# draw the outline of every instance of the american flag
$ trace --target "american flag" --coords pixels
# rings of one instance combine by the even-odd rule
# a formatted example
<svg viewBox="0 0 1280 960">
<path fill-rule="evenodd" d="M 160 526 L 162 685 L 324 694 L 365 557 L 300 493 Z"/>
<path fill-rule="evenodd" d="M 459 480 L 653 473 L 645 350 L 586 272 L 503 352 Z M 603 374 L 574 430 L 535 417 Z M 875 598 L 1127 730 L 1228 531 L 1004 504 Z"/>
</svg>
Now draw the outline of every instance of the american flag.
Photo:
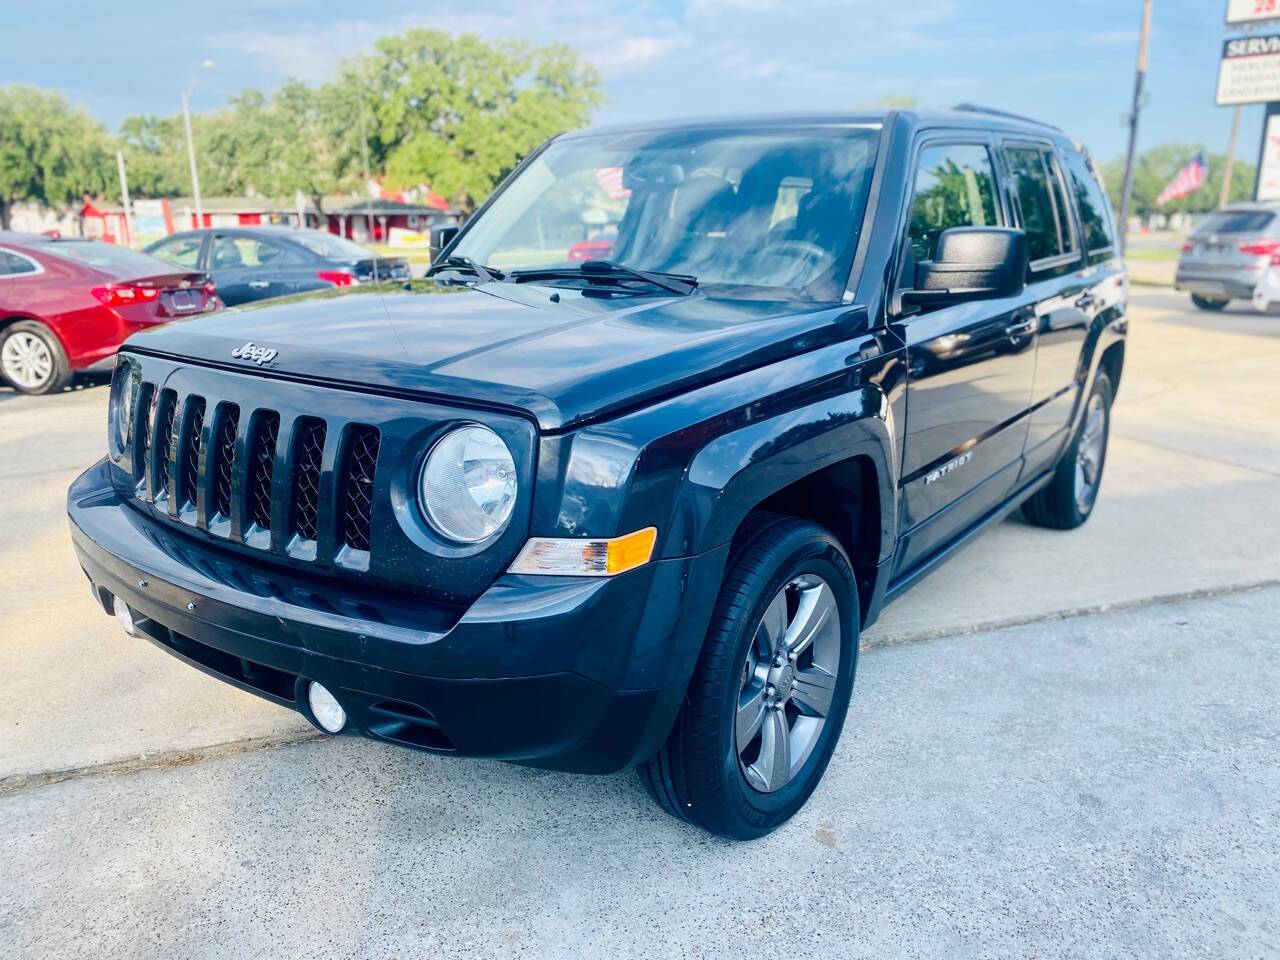
<svg viewBox="0 0 1280 960">
<path fill-rule="evenodd" d="M 1181 169 L 1159 195 L 1156 200 L 1156 206 L 1162 206 L 1171 201 L 1190 194 L 1194 192 L 1202 186 L 1205 181 L 1207 171 L 1204 154 L 1200 152 L 1194 160 Z"/>
<path fill-rule="evenodd" d="M 623 170 L 621 166 L 596 169 L 595 174 L 600 185 L 610 199 L 616 201 L 626 199 L 630 193 L 623 185 Z"/>
</svg>

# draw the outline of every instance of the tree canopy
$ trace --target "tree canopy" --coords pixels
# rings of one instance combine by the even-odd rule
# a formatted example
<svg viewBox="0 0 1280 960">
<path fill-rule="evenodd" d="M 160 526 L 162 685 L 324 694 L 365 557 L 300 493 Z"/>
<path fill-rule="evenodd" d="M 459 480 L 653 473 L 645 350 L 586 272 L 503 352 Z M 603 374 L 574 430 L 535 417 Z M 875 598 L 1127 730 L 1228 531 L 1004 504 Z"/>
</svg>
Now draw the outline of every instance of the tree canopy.
<svg viewBox="0 0 1280 960">
<path fill-rule="evenodd" d="M 192 117 L 203 194 L 290 197 L 300 190 L 318 210 L 325 194 L 363 189 L 366 152 L 370 176 L 394 189 L 425 184 L 467 212 L 475 208 L 528 153 L 553 134 L 584 125 L 603 99 L 600 74 L 573 50 L 561 45 L 535 47 L 519 41 L 486 41 L 476 36 L 415 29 L 379 39 L 371 51 L 342 61 L 332 80 L 314 88 L 292 78 L 270 94 L 249 88 L 217 110 Z M 113 152 L 123 150 L 133 195 L 154 197 L 188 195 L 191 189 L 182 116 L 128 116 L 113 139 L 101 125 L 58 95 L 28 87 L 0 88 L 0 214 L 14 201 L 29 200 L 62 207 L 86 193 L 118 197 Z"/>
<path fill-rule="evenodd" d="M 36 202 L 60 209 L 66 209 L 79 202 L 85 193 L 103 193 L 114 178 L 112 142 L 105 128 L 82 110 L 72 107 L 61 95 L 26 86 L 0 87 L 0 230 L 9 228 L 9 208 L 16 202 Z"/>
<path fill-rule="evenodd" d="M 1217 209 L 1225 167 L 1226 154 L 1206 152 L 1202 145 L 1169 143 L 1158 146 L 1139 155 L 1135 162 L 1133 194 L 1131 208 L 1133 215 L 1144 217 L 1154 213 L 1200 213 Z M 1156 199 L 1182 167 L 1189 163 L 1201 152 L 1205 153 L 1207 168 L 1206 181 L 1197 191 L 1159 207 L 1155 205 Z M 1233 167 L 1229 203 L 1252 198 L 1255 173 L 1255 165 L 1237 159 Z M 1124 158 L 1120 158 L 1102 166 L 1101 171 L 1105 186 L 1114 209 L 1119 211 L 1124 170 Z"/>
</svg>

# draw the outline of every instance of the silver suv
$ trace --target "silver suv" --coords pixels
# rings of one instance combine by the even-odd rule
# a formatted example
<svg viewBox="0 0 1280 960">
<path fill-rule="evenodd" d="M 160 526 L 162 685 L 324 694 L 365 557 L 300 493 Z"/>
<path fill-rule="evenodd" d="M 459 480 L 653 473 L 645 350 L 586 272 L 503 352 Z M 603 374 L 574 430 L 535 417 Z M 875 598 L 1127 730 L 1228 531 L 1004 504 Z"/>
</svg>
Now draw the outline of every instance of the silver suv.
<svg viewBox="0 0 1280 960">
<path fill-rule="evenodd" d="M 1177 268 L 1175 284 L 1176 289 L 1190 292 L 1193 303 L 1201 309 L 1217 311 L 1223 309 L 1231 299 L 1251 300 L 1269 265 L 1280 262 L 1280 206 L 1259 203 L 1233 205 L 1212 214 L 1196 229 L 1184 244 Z"/>
</svg>

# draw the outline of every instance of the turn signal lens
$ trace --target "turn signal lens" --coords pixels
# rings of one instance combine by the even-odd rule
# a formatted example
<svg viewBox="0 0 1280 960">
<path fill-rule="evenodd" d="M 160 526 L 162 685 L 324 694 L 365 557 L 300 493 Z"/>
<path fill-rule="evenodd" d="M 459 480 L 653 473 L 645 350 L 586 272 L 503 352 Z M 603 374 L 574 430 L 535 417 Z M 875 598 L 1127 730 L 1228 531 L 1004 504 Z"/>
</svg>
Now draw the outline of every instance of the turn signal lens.
<svg viewBox="0 0 1280 960">
<path fill-rule="evenodd" d="M 648 527 L 623 536 L 607 539 L 537 538 L 529 539 L 508 572 L 522 574 L 568 576 L 613 576 L 641 566 L 650 560 L 656 540 L 656 528 Z"/>
</svg>

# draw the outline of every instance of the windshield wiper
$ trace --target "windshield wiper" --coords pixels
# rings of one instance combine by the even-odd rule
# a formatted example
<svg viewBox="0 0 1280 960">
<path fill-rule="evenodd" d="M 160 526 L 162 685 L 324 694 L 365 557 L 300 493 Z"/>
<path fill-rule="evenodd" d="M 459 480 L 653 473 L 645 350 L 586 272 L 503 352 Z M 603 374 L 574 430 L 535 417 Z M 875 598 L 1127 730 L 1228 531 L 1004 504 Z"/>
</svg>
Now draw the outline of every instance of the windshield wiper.
<svg viewBox="0 0 1280 960">
<path fill-rule="evenodd" d="M 427 274 L 432 277 L 437 272 L 447 269 L 457 269 L 468 270 L 476 275 L 483 282 L 503 281 L 505 277 L 502 271 L 480 264 L 467 256 L 454 256 L 446 257 L 443 261 L 432 265 Z"/>
<path fill-rule="evenodd" d="M 604 260 L 586 260 L 576 268 L 566 267 L 535 268 L 511 272 L 511 277 L 517 283 L 545 279 L 586 277 L 590 279 L 630 279 L 643 281 L 681 296 L 690 295 L 697 287 L 697 278 L 693 276 L 643 270 Z"/>
</svg>

